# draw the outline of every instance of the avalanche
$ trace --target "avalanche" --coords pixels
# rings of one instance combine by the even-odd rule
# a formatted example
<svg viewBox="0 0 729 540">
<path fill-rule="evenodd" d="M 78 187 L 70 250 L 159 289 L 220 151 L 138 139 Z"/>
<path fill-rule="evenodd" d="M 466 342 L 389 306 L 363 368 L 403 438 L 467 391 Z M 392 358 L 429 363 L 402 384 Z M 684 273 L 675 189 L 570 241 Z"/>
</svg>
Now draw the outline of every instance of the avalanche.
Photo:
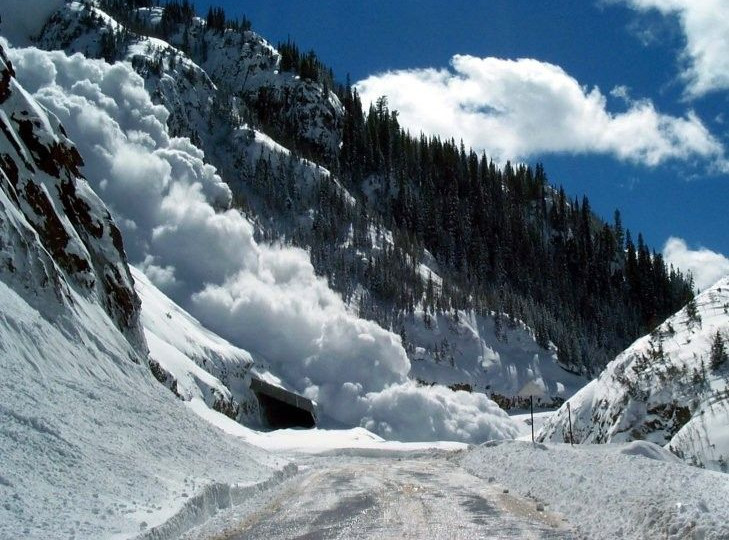
<svg viewBox="0 0 729 540">
<path fill-rule="evenodd" d="M 251 353 L 258 362 L 320 405 L 323 421 L 353 426 L 362 424 L 389 438 L 478 441 L 515 434 L 515 424 L 486 396 L 439 388 L 419 387 L 408 379 L 410 363 L 398 337 L 373 323 L 353 316 L 339 296 L 329 289 L 325 280 L 317 277 L 305 251 L 256 243 L 251 223 L 239 212 L 229 209 L 231 193 L 214 168 L 204 162 L 204 154 L 187 139 L 170 137 L 165 123 L 169 114 L 163 106 L 153 104 L 141 78 L 124 62 L 112 65 L 82 56 L 28 49 L 10 49 L 20 81 L 24 81 L 37 100 L 57 115 L 84 157 L 83 175 L 111 208 L 123 234 L 130 261 L 140 267 L 159 288 L 208 327 Z M 397 404 L 410 403 L 416 406 L 406 411 Z"/>
</svg>

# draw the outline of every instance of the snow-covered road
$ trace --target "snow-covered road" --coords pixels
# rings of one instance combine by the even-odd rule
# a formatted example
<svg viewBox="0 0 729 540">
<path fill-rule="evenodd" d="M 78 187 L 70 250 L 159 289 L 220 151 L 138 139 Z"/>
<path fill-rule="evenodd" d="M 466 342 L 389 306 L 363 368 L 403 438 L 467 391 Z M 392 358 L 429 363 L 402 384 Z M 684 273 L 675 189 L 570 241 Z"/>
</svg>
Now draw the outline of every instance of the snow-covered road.
<svg viewBox="0 0 729 540">
<path fill-rule="evenodd" d="M 457 454 L 428 452 L 419 455 L 341 456 L 312 458 L 302 468 L 301 473 L 259 499 L 257 507 L 240 510 L 237 517 L 228 515 L 224 533 L 196 531 L 217 538 L 234 539 L 347 538 L 450 538 L 572 538 L 573 534 L 566 522 L 557 515 L 538 510 L 535 502 L 505 493 L 502 487 L 471 475 L 459 466 Z"/>
</svg>

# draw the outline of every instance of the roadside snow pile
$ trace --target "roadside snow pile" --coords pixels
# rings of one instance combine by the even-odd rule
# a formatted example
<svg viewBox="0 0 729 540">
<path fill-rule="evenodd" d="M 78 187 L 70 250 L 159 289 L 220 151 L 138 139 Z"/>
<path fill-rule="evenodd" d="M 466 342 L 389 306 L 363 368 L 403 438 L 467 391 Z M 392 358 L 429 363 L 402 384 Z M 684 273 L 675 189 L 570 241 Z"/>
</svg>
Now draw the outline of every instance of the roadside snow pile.
<svg viewBox="0 0 729 540">
<path fill-rule="evenodd" d="M 227 435 L 189 412 L 172 394 L 153 379 L 143 357 L 133 350 L 100 307 L 74 295 L 75 309 L 51 322 L 0 281 L 0 369 L 3 375 L 0 403 L 0 538 L 97 538 L 113 536 L 131 537 L 163 524 L 169 539 L 248 495 L 252 484 L 274 481 L 287 470 L 285 461 Z"/>
<path fill-rule="evenodd" d="M 253 226 L 242 214 L 228 208 L 232 195 L 213 167 L 204 162 L 204 154 L 187 139 L 170 137 L 165 123 L 168 114 L 164 107 L 153 104 L 141 78 L 125 63 L 110 65 L 102 61 L 33 49 L 15 49 L 10 52 L 21 81 L 25 81 L 36 99 L 58 115 L 84 157 L 83 174 L 110 207 L 123 233 L 129 258 L 161 290 L 210 329 L 253 354 L 298 391 L 319 404 L 323 415 L 347 426 L 363 425 L 386 437 L 411 440 L 460 440 L 471 442 L 511 437 L 516 429 L 508 416 L 486 397 L 439 388 L 421 388 L 408 381 L 410 363 L 398 336 L 350 313 L 342 300 L 315 272 L 305 250 L 257 244 L 253 236 Z"/>
<path fill-rule="evenodd" d="M 548 511 L 558 511 L 587 538 L 602 539 L 687 538 L 724 539 L 729 537 L 729 483 L 725 474 L 702 470 L 675 462 L 675 457 L 656 445 L 646 442 L 600 445 L 533 444 L 529 442 L 505 442 L 485 445 L 469 451 L 462 462 L 467 470 L 484 479 L 497 482 L 546 506 Z"/>
<path fill-rule="evenodd" d="M 694 301 L 662 324 L 654 332 L 639 339 L 609 364 L 601 375 L 570 399 L 575 442 L 600 443 L 645 439 L 663 446 L 693 464 L 729 473 L 729 360 L 716 365 L 712 357 L 712 348 L 718 336 L 724 344 L 724 355 L 729 354 L 729 278 L 724 278 L 698 296 Z M 568 441 L 568 416 L 565 404 L 544 426 L 539 435 L 539 440 Z"/>
<path fill-rule="evenodd" d="M 163 524 L 157 538 L 172 537 L 251 493 L 251 485 L 274 481 L 287 470 L 285 462 L 227 435 L 193 415 L 153 378 L 147 364 L 147 348 L 139 320 L 140 302 L 134 291 L 118 230 L 106 207 L 79 174 L 82 159 L 56 119 L 31 98 L 17 82 L 0 43 L 0 374 L 0 538 L 131 537 Z"/>
</svg>

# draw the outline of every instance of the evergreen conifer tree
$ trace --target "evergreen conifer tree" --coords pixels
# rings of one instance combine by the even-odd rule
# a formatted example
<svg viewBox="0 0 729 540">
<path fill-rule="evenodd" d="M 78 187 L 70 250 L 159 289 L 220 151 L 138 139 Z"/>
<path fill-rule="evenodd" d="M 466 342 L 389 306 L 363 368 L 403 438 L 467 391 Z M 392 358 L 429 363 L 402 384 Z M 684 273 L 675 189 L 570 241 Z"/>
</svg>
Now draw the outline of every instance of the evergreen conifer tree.
<svg viewBox="0 0 729 540">
<path fill-rule="evenodd" d="M 717 331 L 713 340 L 710 352 L 710 364 L 712 369 L 715 370 L 721 366 L 729 359 L 729 355 L 726 350 L 724 341 L 719 331 Z"/>
</svg>

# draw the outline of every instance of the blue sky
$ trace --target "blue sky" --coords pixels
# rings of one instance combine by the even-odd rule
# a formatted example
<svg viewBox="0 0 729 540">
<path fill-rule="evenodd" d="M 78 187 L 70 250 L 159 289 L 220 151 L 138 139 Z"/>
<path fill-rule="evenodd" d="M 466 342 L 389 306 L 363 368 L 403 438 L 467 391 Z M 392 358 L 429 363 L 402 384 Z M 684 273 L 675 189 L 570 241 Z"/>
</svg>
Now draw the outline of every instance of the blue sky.
<svg viewBox="0 0 729 540">
<path fill-rule="evenodd" d="M 282 2 L 195 2 L 203 14 L 209 4 L 223 6 L 229 16 L 245 13 L 257 31 L 274 44 L 290 36 L 303 49 L 313 48 L 342 81 L 348 73 L 366 97 L 387 93 L 392 107 L 401 111 L 401 122 L 415 131 L 423 130 L 452 136 L 501 159 L 542 161 L 552 182 L 563 185 L 572 196 L 588 195 L 594 210 L 610 220 L 615 208 L 621 209 L 624 223 L 635 233 L 641 231 L 650 245 L 661 251 L 670 237 L 682 238 L 687 246 L 675 243 L 670 246 L 670 259 L 697 274 L 729 272 L 729 244 L 726 211 L 729 201 L 729 0 L 552 0 L 538 3 L 532 0 L 450 1 L 319 1 L 294 0 Z M 494 107 L 502 112 L 496 116 L 478 115 Z"/>
</svg>

